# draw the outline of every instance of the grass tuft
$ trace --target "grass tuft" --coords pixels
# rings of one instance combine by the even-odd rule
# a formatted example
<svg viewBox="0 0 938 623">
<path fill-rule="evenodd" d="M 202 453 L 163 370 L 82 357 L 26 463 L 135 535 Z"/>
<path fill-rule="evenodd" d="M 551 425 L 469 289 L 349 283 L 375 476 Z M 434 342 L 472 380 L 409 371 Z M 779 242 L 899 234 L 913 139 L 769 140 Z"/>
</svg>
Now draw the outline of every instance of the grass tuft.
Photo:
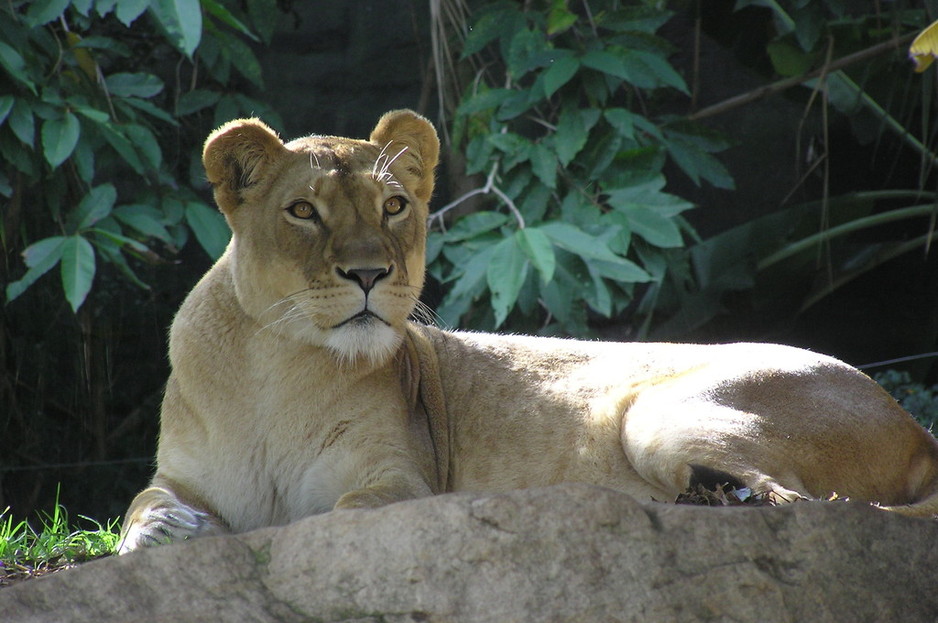
<svg viewBox="0 0 938 623">
<path fill-rule="evenodd" d="M 119 522 L 115 519 L 104 525 L 90 518 L 79 516 L 85 527 L 71 526 L 66 509 L 59 504 L 57 495 L 53 513 L 40 513 L 38 530 L 25 520 L 15 522 L 8 508 L 0 512 L 0 588 L 16 581 L 36 577 L 74 566 L 82 562 L 114 554 L 119 540 Z"/>
</svg>

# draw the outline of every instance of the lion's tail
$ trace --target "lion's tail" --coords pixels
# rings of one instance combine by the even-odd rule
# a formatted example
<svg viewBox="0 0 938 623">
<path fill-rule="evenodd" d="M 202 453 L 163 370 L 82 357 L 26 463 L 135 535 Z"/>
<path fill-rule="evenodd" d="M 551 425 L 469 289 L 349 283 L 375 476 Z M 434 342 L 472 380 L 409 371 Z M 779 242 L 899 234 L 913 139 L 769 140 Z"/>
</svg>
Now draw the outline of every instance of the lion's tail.
<svg viewBox="0 0 938 623">
<path fill-rule="evenodd" d="M 880 508 L 907 516 L 933 518 L 938 517 L 938 441 L 928 432 L 922 430 L 923 446 L 918 454 L 910 463 L 908 472 L 910 497 L 912 501 L 907 504 L 880 506 Z"/>
<path fill-rule="evenodd" d="M 905 505 L 880 506 L 881 509 L 912 517 L 934 518 L 938 518 L 938 492 L 936 492 L 916 502 Z"/>
</svg>

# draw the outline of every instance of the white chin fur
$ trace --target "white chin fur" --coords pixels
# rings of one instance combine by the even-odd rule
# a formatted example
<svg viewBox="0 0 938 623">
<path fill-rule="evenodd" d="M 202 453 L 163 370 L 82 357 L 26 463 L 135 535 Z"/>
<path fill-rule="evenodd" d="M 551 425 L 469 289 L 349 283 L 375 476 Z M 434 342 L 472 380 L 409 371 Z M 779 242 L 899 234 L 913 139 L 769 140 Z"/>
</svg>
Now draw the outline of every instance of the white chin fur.
<svg viewBox="0 0 938 623">
<path fill-rule="evenodd" d="M 374 365 L 382 362 L 395 353 L 401 342 L 401 335 L 391 327 L 381 322 L 356 323 L 352 322 L 332 330 L 327 333 L 324 344 L 333 351 L 340 360 L 350 363 L 366 357 Z"/>
</svg>

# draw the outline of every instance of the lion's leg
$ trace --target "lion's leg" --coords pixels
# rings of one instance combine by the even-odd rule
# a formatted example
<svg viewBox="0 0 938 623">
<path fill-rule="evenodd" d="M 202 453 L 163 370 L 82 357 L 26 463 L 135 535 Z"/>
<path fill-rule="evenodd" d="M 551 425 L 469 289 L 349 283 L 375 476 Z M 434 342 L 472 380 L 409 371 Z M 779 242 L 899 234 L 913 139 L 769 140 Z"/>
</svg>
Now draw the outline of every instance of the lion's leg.
<svg viewBox="0 0 938 623">
<path fill-rule="evenodd" d="M 151 486 L 139 493 L 132 502 L 125 517 L 117 554 L 124 554 L 139 548 L 175 542 L 197 537 L 224 534 L 229 532 L 223 521 L 212 513 L 194 504 L 183 501 L 182 496 L 178 495 L 171 484 L 156 478 Z"/>
<path fill-rule="evenodd" d="M 699 484 L 710 490 L 721 484 L 736 488 L 747 487 L 758 493 L 768 494 L 778 502 L 793 501 L 810 497 L 798 471 L 784 455 L 781 446 L 776 446 L 758 428 L 752 414 L 698 399 L 683 399 L 665 392 L 653 392 L 657 395 L 643 396 L 625 415 L 622 428 L 623 449 L 638 474 L 653 485 L 677 495 Z"/>
<path fill-rule="evenodd" d="M 837 496 L 889 505 L 921 504 L 938 490 L 938 443 L 871 379 L 844 365 L 823 361 L 811 368 L 724 375 L 715 368 L 645 390 L 623 414 L 622 441 L 627 456 L 640 476 L 668 490 L 680 492 L 691 484 L 697 470 L 723 472 L 758 493 L 769 493 L 781 500 Z"/>
<path fill-rule="evenodd" d="M 415 471 L 404 469 L 389 469 L 363 482 L 361 487 L 343 494 L 337 501 L 335 505 L 335 509 L 376 508 L 396 502 L 430 496 L 433 492 L 424 479 Z"/>
</svg>

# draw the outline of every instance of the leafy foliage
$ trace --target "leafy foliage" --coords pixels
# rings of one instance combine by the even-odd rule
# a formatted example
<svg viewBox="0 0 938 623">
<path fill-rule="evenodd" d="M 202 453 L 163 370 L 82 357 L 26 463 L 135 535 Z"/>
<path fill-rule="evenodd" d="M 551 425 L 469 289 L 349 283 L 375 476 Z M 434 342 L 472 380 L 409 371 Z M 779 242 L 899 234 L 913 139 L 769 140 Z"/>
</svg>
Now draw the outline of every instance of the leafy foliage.
<svg viewBox="0 0 938 623">
<path fill-rule="evenodd" d="M 681 215 L 693 205 L 667 192 L 663 169 L 668 158 L 695 183 L 732 189 L 733 180 L 713 154 L 728 146 L 724 140 L 694 124 L 675 118 L 648 114 L 657 98 L 689 93 L 683 78 L 667 60 L 675 49 L 655 33 L 672 14 L 652 3 L 586 2 L 581 5 L 557 0 L 532 6 L 506 2 L 487 3 L 475 16 L 462 47 L 463 61 L 480 68 L 461 98 L 453 123 L 453 143 L 465 145 L 467 173 L 487 176 L 485 187 L 469 194 L 491 194 L 498 198 L 447 226 L 443 215 L 460 205 L 466 196 L 441 209 L 432 220 L 441 229 L 431 233 L 428 250 L 431 273 L 450 287 L 438 313 L 446 324 L 493 328 L 509 325 L 523 330 L 581 334 L 587 331 L 588 311 L 608 318 L 634 305 L 642 312 L 654 306 L 661 282 L 687 271 L 680 251 L 695 233 Z"/>
<path fill-rule="evenodd" d="M 693 246 L 689 251 L 696 290 L 682 299 L 670 320 L 655 327 L 659 337 L 695 329 L 727 310 L 723 302 L 728 291 L 747 291 L 748 312 L 775 318 L 800 314 L 854 279 L 915 248 L 930 248 L 937 199 L 928 178 L 938 160 L 934 151 L 915 136 L 928 136 L 933 130 L 927 125 L 935 110 L 931 79 L 917 83 L 903 48 L 896 48 L 897 38 L 905 33 L 905 42 L 925 25 L 925 13 L 913 2 L 892 3 L 889 13 L 880 12 L 877 2 L 845 3 L 837 0 L 809 3 L 792 0 L 739 0 L 735 8 L 762 7 L 769 13 L 774 31 L 764 49 L 776 76 L 802 79 L 778 84 L 801 87 L 791 96 L 805 99 L 805 118 L 814 113 L 823 123 L 816 149 L 806 150 L 810 158 L 799 184 L 809 201 L 782 208 L 790 197 L 779 198 L 779 210 L 753 218 Z M 881 145 L 880 150 L 902 148 L 904 162 L 919 160 L 918 168 L 905 172 L 893 162 L 880 176 L 910 180 L 895 187 L 869 188 L 872 182 L 859 173 L 842 177 L 840 192 L 833 191 L 831 125 L 850 128 L 856 143 Z M 854 62 L 837 63 L 834 59 L 850 59 Z M 792 141 L 802 140 L 793 133 Z"/>
<path fill-rule="evenodd" d="M 59 268 L 61 289 L 72 310 L 77 311 L 88 297 L 101 263 L 112 265 L 137 286 L 147 287 L 134 270 L 134 261 L 154 262 L 185 247 L 192 234 L 211 257 L 220 255 L 229 234 L 221 216 L 203 202 L 196 190 L 201 186 L 196 139 L 205 133 L 190 130 L 204 116 L 215 124 L 241 114 L 262 113 L 276 125 L 277 116 L 264 105 L 230 89 L 233 70 L 251 85 L 262 87 L 258 61 L 244 41 L 270 38 L 276 13 L 276 0 L 252 0 L 246 3 L 211 0 L 19 0 L 0 8 L 0 66 L 12 87 L 0 95 L 0 194 L 6 203 L 3 236 L 8 251 L 22 243 L 26 272 L 6 285 L 6 301 L 14 300 L 52 269 Z"/>
<path fill-rule="evenodd" d="M 923 426 L 933 431 L 938 423 L 938 385 L 927 386 L 921 383 L 913 382 L 908 372 L 895 370 L 889 370 L 874 375 L 874 379 L 898 401 L 902 407 L 912 414 Z"/>
</svg>

